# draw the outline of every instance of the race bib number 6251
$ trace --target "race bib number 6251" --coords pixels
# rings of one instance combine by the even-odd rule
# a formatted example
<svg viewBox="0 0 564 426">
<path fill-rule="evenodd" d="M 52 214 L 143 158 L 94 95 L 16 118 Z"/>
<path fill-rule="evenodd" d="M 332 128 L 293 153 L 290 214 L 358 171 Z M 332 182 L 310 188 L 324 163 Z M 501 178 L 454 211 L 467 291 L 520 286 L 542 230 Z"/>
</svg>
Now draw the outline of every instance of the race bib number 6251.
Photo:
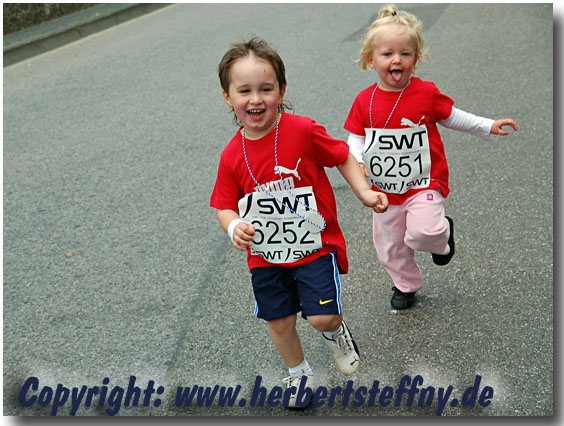
<svg viewBox="0 0 564 426">
<path fill-rule="evenodd" d="M 363 158 L 370 175 L 370 179 L 373 185 L 383 191 L 390 193 L 402 194 L 411 189 L 428 187 L 430 183 L 431 162 L 428 135 L 426 126 L 422 125 L 413 127 L 397 129 L 384 129 L 366 128 L 365 147 L 363 153 Z"/>
</svg>

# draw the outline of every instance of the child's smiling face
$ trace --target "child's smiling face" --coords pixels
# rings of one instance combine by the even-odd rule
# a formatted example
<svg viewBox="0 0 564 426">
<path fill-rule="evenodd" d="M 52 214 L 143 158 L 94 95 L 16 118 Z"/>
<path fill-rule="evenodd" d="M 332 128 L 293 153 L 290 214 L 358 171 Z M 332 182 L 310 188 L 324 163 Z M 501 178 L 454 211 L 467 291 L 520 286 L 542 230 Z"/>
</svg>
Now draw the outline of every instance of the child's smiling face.
<svg viewBox="0 0 564 426">
<path fill-rule="evenodd" d="M 382 27 L 380 36 L 374 48 L 368 61 L 368 66 L 376 71 L 380 78 L 380 86 L 383 90 L 394 91 L 400 90 L 409 83 L 417 59 L 414 48 L 414 44 L 409 33 L 404 25 L 392 23 Z"/>
<path fill-rule="evenodd" d="M 228 106 L 234 109 L 235 114 L 244 127 L 246 137 L 250 139 L 258 139 L 266 135 L 275 127 L 278 107 L 282 104 L 285 88 L 279 88 L 279 83 L 274 69 L 270 63 L 253 55 L 249 55 L 238 60 L 232 65 L 230 72 L 230 80 L 228 93 L 223 91 L 224 98 Z"/>
</svg>

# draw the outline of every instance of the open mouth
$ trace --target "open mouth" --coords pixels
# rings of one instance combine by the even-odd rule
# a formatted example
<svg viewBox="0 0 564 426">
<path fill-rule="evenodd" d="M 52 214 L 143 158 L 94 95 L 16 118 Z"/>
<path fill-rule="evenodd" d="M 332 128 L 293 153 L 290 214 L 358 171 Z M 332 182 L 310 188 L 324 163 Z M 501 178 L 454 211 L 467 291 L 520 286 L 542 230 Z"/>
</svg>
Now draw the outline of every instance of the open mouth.
<svg viewBox="0 0 564 426">
<path fill-rule="evenodd" d="M 251 110 L 248 110 L 247 113 L 251 119 L 252 120 L 258 121 L 261 120 L 264 114 L 265 110 L 263 109 L 255 109 Z"/>
</svg>

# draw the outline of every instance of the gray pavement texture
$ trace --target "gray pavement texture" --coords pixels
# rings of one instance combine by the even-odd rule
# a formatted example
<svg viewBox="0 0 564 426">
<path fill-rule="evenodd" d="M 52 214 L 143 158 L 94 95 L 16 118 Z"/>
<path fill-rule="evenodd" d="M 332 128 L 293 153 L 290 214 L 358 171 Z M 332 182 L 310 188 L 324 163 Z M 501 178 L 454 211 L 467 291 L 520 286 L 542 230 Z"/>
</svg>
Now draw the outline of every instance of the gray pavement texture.
<svg viewBox="0 0 564 426">
<path fill-rule="evenodd" d="M 38 56 L 4 67 L 4 170 L 3 415 L 48 416 L 51 407 L 22 408 L 16 399 L 26 378 L 38 376 L 41 386 L 100 386 L 107 376 L 111 386 L 127 387 L 130 375 L 143 387 L 151 380 L 166 390 L 159 397 L 161 405 L 122 407 L 118 416 L 435 416 L 437 401 L 432 406 L 314 407 L 295 412 L 278 407 L 176 407 L 175 400 L 177 386 L 242 386 L 241 397 L 248 398 L 257 375 L 267 387 L 278 385 L 287 372 L 269 337 L 266 324 L 252 316 L 254 301 L 244 255 L 232 247 L 209 205 L 220 153 L 235 131 L 216 76 L 217 64 L 231 43 L 257 34 L 273 44 L 285 61 L 289 83 L 286 96 L 298 113 L 318 120 L 333 136 L 345 138 L 343 123 L 356 93 L 374 82 L 375 73 L 361 72 L 354 63 L 360 47 L 357 35 L 374 17 L 382 4 L 176 4 Z M 340 222 L 349 246 L 350 273 L 342 277 L 344 313 L 360 348 L 363 364 L 351 378 L 357 386 L 371 386 L 374 381 L 396 388 L 403 375 L 422 375 L 425 386 L 452 387 L 458 399 L 478 374 L 496 392 L 488 407 L 446 406 L 444 416 L 549 416 L 553 414 L 553 13 L 551 4 L 401 4 L 426 22 L 425 40 L 431 56 L 420 68 L 420 77 L 432 80 L 465 111 L 493 118 L 514 117 L 521 130 L 485 141 L 446 129 L 441 131 L 451 172 L 451 193 L 445 206 L 456 225 L 457 254 L 447 267 L 434 267 L 429 254 L 417 253 L 425 281 L 415 308 L 399 312 L 390 309 L 391 280 L 379 264 L 371 242 L 371 212 L 361 206 L 336 170 L 328 170 L 337 199 Z M 348 379 L 337 371 L 319 334 L 301 320 L 298 326 L 308 361 L 313 366 L 318 384 L 329 387 L 344 386 Z M 105 415 L 105 408 L 95 405 L 78 409 L 79 416 Z M 59 413 L 69 415 L 68 404 Z"/>
</svg>

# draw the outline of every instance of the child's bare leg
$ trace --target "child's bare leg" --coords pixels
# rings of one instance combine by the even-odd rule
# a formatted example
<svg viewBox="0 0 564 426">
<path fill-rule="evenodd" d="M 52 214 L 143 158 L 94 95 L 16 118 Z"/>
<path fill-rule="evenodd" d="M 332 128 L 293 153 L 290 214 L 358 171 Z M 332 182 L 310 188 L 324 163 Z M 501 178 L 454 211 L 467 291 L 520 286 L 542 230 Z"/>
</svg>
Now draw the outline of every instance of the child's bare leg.
<svg viewBox="0 0 564 426">
<path fill-rule="evenodd" d="M 317 330 L 323 332 L 332 332 L 337 330 L 340 326 L 342 322 L 342 315 L 313 315 L 307 317 L 310 324 Z"/>
<path fill-rule="evenodd" d="M 338 368 L 343 374 L 348 375 L 353 374 L 359 366 L 360 358 L 357 346 L 348 328 L 344 322 L 342 315 L 333 314 L 335 315 L 321 315 L 307 316 L 308 320 L 313 327 L 322 333 L 325 341 L 332 352 Z"/>
<path fill-rule="evenodd" d="M 299 336 L 296 329 L 296 325 L 297 313 L 284 318 L 268 321 L 271 337 L 283 360 L 288 367 L 296 367 L 304 361 L 304 355 Z"/>
</svg>

